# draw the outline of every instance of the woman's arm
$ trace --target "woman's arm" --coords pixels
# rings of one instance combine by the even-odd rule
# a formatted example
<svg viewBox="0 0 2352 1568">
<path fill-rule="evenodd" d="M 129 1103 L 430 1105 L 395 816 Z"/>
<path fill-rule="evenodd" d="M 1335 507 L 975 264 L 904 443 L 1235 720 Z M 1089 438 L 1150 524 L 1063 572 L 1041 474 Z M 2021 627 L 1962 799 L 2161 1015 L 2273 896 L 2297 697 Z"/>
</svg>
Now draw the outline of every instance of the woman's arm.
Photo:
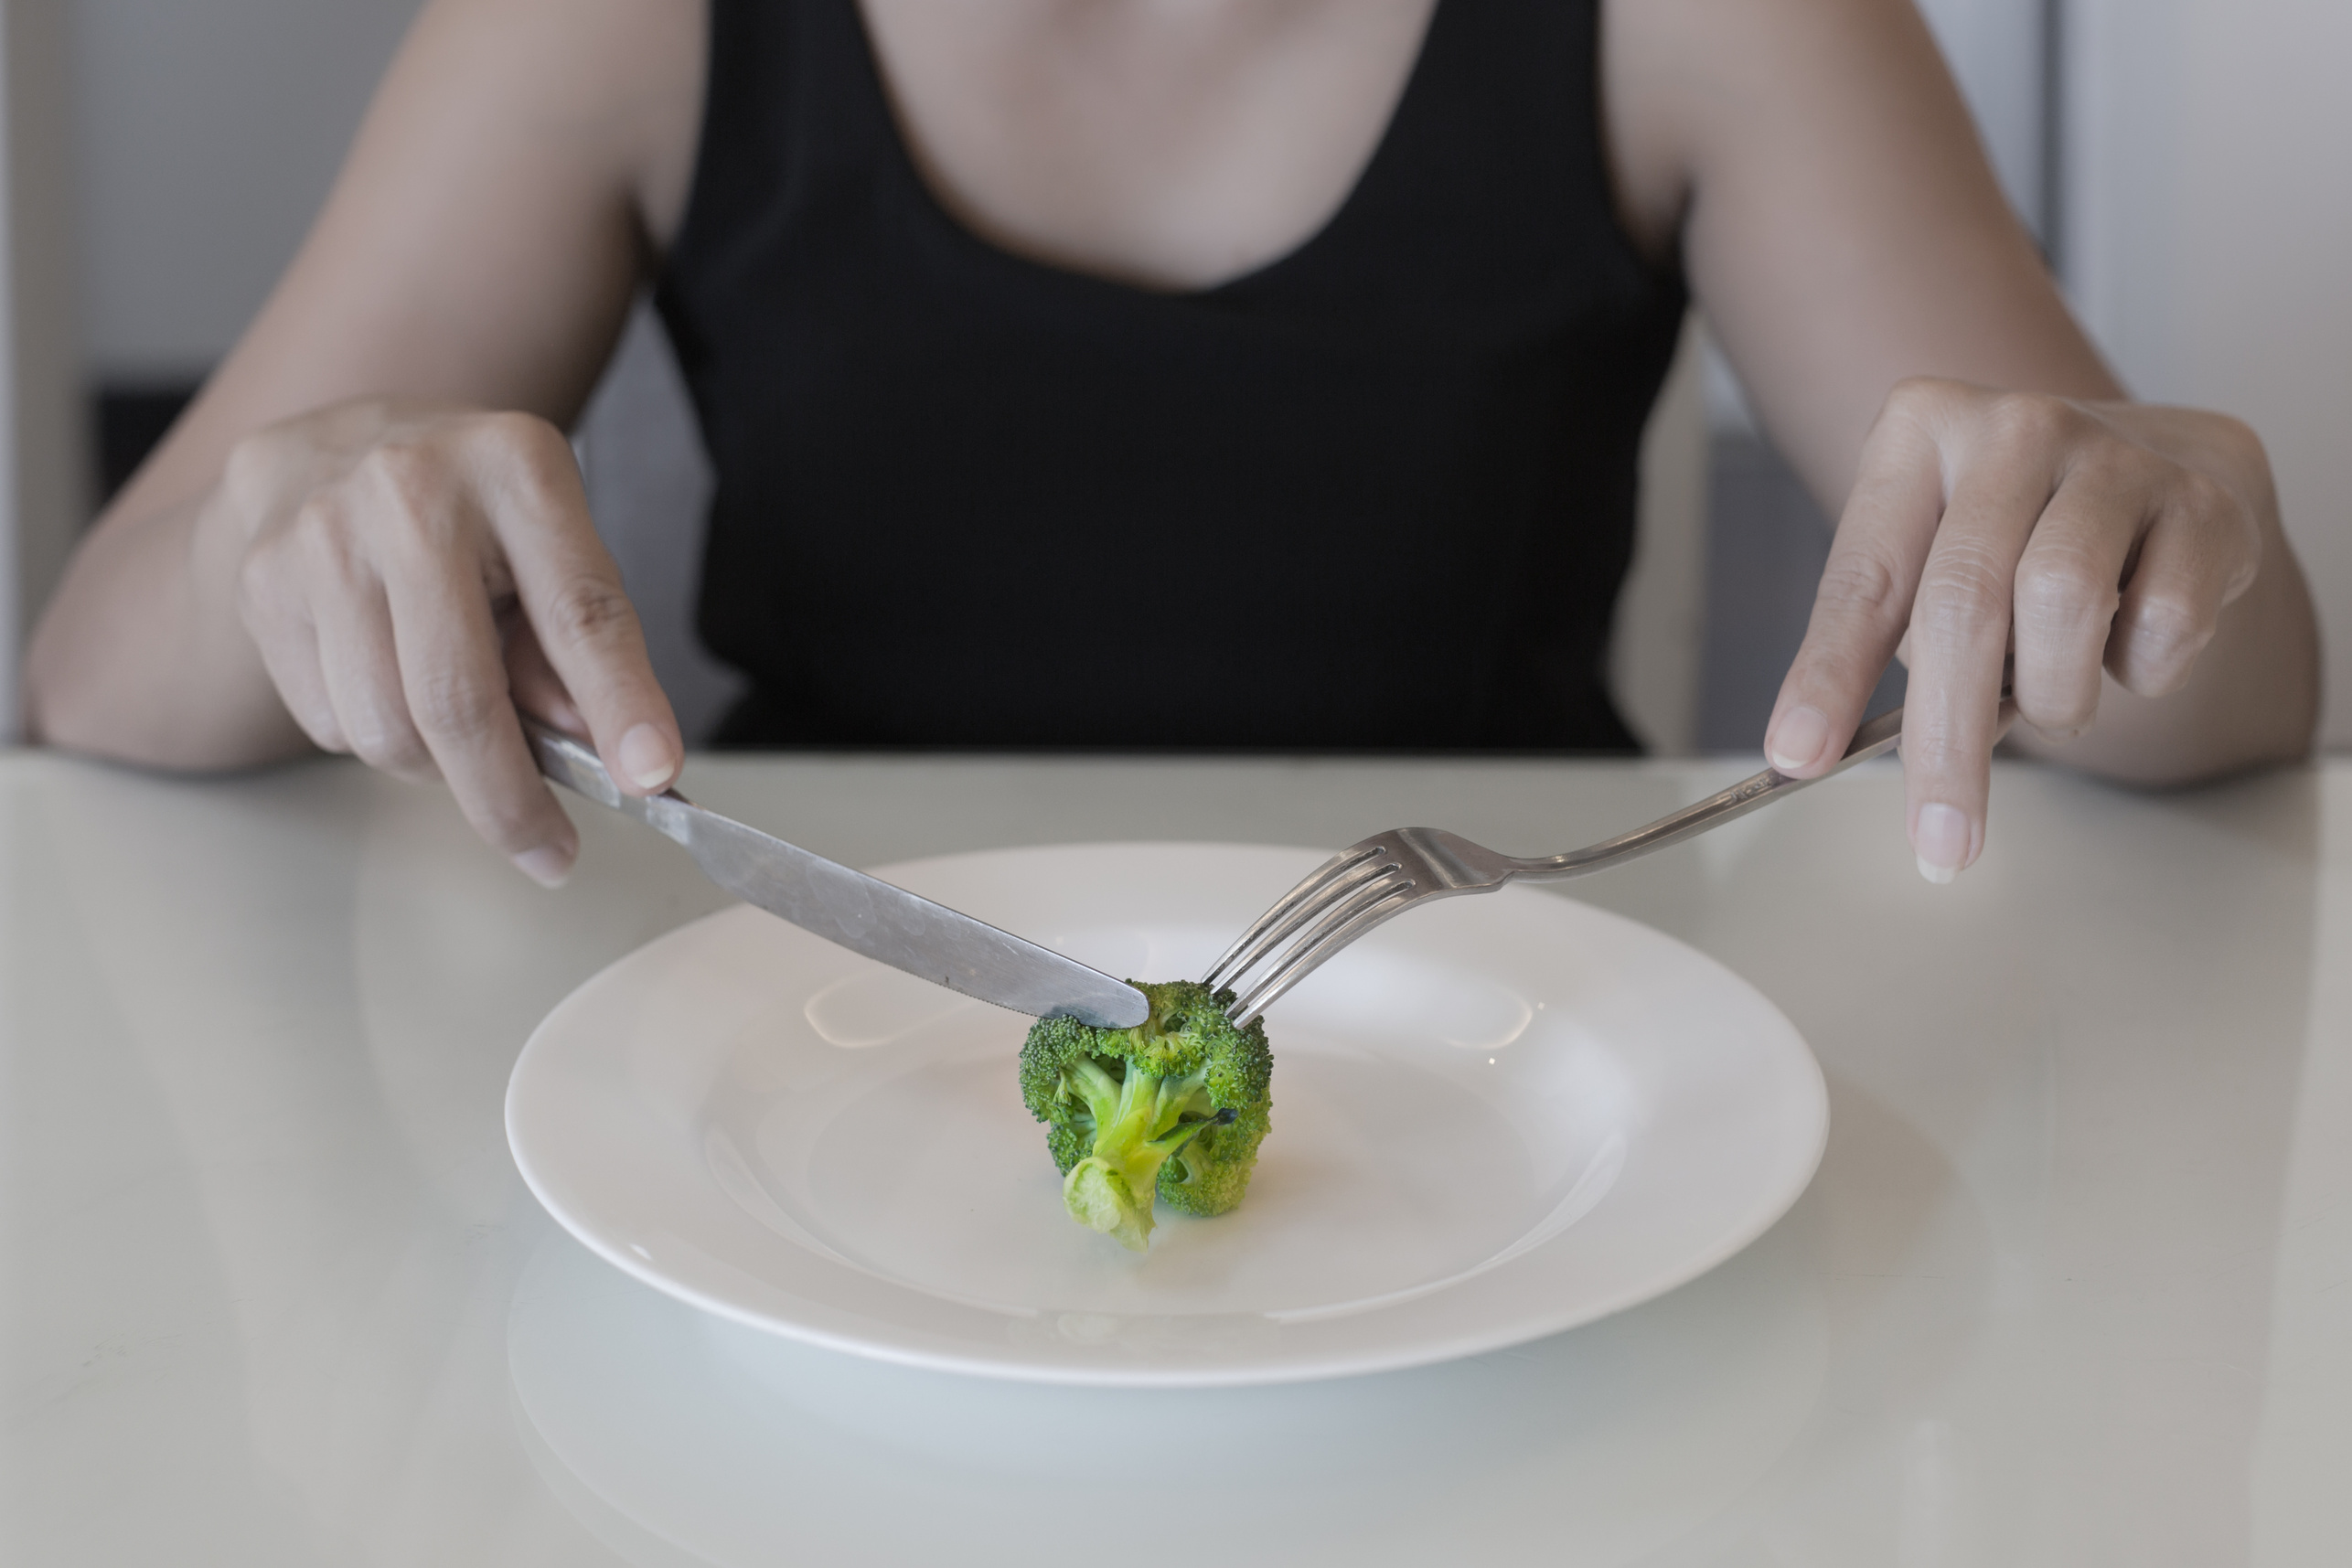
<svg viewBox="0 0 2352 1568">
<path fill-rule="evenodd" d="M 71 748 L 163 767 L 217 768 L 263 763 L 316 742 L 397 770 L 445 775 L 476 825 L 540 874 L 569 865 L 572 830 L 532 772 L 508 697 L 508 666 L 541 707 L 563 706 L 551 667 L 622 777 L 674 772 L 679 741 L 610 560 L 595 540 L 561 430 L 577 413 L 611 347 L 647 257 L 678 220 L 689 182 L 700 94 L 703 8 L 694 0 L 433 0 L 389 74 L 315 229 L 258 319 L 169 437 L 91 532 L 38 628 L 28 657 L 27 708 L 37 737 Z"/>
<path fill-rule="evenodd" d="M 1768 430 L 1840 523 L 1811 628 L 1775 709 L 1767 749 L 1786 772 L 1820 773 L 1844 747 L 1879 672 L 1901 643 L 1912 669 L 1903 751 L 1922 870 L 1944 875 L 1972 861 L 1980 848 L 2004 658 L 2014 647 L 2015 698 L 2042 750 L 2098 720 L 2061 753 L 2084 768 L 2138 782 L 2182 781 L 2306 752 L 2316 722 L 2318 645 L 2311 603 L 2280 528 L 2267 460 L 2250 431 L 2221 415 L 2133 405 L 2074 323 L 1997 186 L 1929 32 L 1906 0 L 1609 0 L 1604 65 L 1622 198 L 1635 231 L 1662 255 L 1674 244 Z"/>
</svg>

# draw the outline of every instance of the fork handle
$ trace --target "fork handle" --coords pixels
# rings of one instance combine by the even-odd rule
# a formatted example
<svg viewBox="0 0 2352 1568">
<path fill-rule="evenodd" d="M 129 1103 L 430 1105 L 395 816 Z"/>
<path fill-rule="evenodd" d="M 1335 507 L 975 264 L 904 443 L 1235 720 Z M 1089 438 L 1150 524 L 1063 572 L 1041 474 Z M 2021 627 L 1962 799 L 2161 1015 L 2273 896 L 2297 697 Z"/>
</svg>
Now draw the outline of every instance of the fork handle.
<svg viewBox="0 0 2352 1568">
<path fill-rule="evenodd" d="M 1903 708 L 1899 706 L 1862 724 L 1841 760 L 1816 779 L 1794 778 L 1769 768 L 1682 810 L 1623 835 L 1558 856 L 1513 859 L 1513 880 L 1560 880 L 1586 874 L 1681 842 L 1886 752 L 1896 745 L 1901 735 Z M 2011 708 L 2005 689 L 2004 715 Z"/>
</svg>

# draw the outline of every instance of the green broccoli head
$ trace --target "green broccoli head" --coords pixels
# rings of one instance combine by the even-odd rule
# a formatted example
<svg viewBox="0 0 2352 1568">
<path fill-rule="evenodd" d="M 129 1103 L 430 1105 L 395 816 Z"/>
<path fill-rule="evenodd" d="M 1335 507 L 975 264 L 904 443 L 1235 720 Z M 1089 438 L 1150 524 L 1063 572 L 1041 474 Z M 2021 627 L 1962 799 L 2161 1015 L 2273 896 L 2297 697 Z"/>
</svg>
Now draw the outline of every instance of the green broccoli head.
<svg viewBox="0 0 2352 1568">
<path fill-rule="evenodd" d="M 1064 1179 L 1064 1203 L 1074 1219 L 1138 1252 L 1145 1249 L 1153 1227 L 1153 1194 L 1177 1211 L 1198 1215 L 1222 1214 L 1241 1202 L 1268 1125 L 1271 1059 L 1261 1019 L 1237 1029 L 1224 1013 L 1234 994 L 1181 981 L 1136 985 L 1150 1000 L 1150 1017 L 1132 1029 L 1096 1029 L 1066 1018 L 1041 1019 L 1029 1033 L 1020 1059 L 1023 1102 L 1048 1128 L 1047 1146 Z"/>
</svg>

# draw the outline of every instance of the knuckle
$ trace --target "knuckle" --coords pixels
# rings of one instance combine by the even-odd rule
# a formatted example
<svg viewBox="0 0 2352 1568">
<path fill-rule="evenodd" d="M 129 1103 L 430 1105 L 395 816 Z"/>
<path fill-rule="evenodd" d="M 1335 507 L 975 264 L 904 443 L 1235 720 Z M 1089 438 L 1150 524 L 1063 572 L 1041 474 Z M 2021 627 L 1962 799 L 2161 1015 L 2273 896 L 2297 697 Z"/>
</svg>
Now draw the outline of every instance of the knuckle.
<svg viewBox="0 0 2352 1568">
<path fill-rule="evenodd" d="M 1902 584 L 1895 566 L 1874 549 L 1854 549 L 1834 551 L 1821 575 L 1817 596 L 1819 603 L 1873 620 L 1895 618 L 1901 609 Z"/>
<path fill-rule="evenodd" d="M 2206 474 L 2186 468 L 2176 483 L 2180 507 L 2193 520 L 2225 539 L 2241 563 L 2250 566 L 2261 557 L 2261 528 L 2253 510 L 2238 494 Z"/>
<path fill-rule="evenodd" d="M 2213 477 L 2195 469 L 2184 469 L 2176 487 L 2176 503 L 2181 512 L 2209 539 L 2211 569 L 2227 582 L 2224 599 L 2234 597 L 2250 583 L 2261 566 L 2264 552 L 2261 523 L 2253 506 L 2241 495 Z"/>
<path fill-rule="evenodd" d="M 274 551 L 281 571 L 290 576 L 327 583 L 350 584 L 367 577 L 365 545 L 356 535 L 348 514 L 337 496 L 323 493 L 305 497 L 290 519 Z"/>
<path fill-rule="evenodd" d="M 2110 438 L 2094 440 L 2069 458 L 2068 482 L 2080 485 L 2102 512 L 2112 509 L 2136 508 L 2159 491 L 2160 480 L 2154 471 L 2165 466 L 2162 460 L 2135 444 Z"/>
<path fill-rule="evenodd" d="M 1906 770 L 1915 776 L 1931 780 L 1960 779 L 1983 765 L 1984 758 L 1950 725 L 1919 726 L 1916 737 L 1908 724 L 1899 749 Z"/>
<path fill-rule="evenodd" d="M 542 639 L 571 645 L 603 644 L 636 631 L 636 614 L 620 584 L 593 575 L 576 575 L 559 586 L 550 596 L 543 610 Z"/>
<path fill-rule="evenodd" d="M 514 451 L 536 451 L 551 439 L 561 443 L 561 434 L 550 421 L 522 410 L 486 410 L 470 417 L 469 428 L 480 440 Z"/>
<path fill-rule="evenodd" d="M 1899 381 L 1889 390 L 1872 430 L 1873 437 L 1888 438 L 1900 431 L 1932 432 L 1943 424 L 1947 414 L 1969 391 L 1963 386 L 1938 377 L 1909 377 Z"/>
<path fill-rule="evenodd" d="M 481 741 L 512 709 L 506 694 L 454 671 L 433 674 L 420 682 L 411 695 L 411 703 L 419 729 L 447 744 L 465 746 Z"/>
<path fill-rule="evenodd" d="M 524 484 L 535 491 L 544 491 L 562 485 L 577 469 L 570 440 L 552 423 L 536 415 L 518 411 L 498 411 L 479 415 L 475 425 L 476 438 L 513 469 Z"/>
<path fill-rule="evenodd" d="M 222 488 L 232 499 L 248 504 L 265 494 L 278 464 L 279 442 L 273 432 L 264 430 L 242 436 L 230 448 L 223 464 Z"/>
<path fill-rule="evenodd" d="M 356 465 L 356 476 L 374 496 L 390 504 L 393 515 L 414 515 L 436 510 L 449 490 L 449 464 L 430 439 L 401 438 L 384 441 L 370 448 Z"/>
<path fill-rule="evenodd" d="M 2121 596 L 2116 585 L 2104 580 L 2094 565 L 2076 551 L 2065 550 L 2020 570 L 2015 591 L 2015 621 L 2020 636 L 2041 635 L 2076 639 L 2112 621 Z"/>
<path fill-rule="evenodd" d="M 2011 592 L 2006 571 L 1984 547 L 1972 543 L 1951 545 L 1938 551 L 1923 575 L 1913 613 L 1913 624 L 1936 637 L 1969 641 L 2007 624 Z"/>
<path fill-rule="evenodd" d="M 1817 591 L 1815 613 L 1790 677 L 1801 688 L 1822 684 L 1837 688 L 1859 683 L 1866 686 L 1878 678 L 1885 643 L 1898 632 L 1905 609 L 1903 584 L 1895 568 L 1875 551 L 1858 549 L 1835 552 L 1824 568 Z"/>
<path fill-rule="evenodd" d="M 1911 376 L 1899 380 L 1889 392 L 1887 400 L 1887 407 L 1908 413 L 1916 413 L 1929 409 L 1943 407 L 1962 390 L 1958 384 L 1943 378 L 1929 376 Z"/>
<path fill-rule="evenodd" d="M 444 538 L 459 508 L 456 504 L 465 482 L 461 465 L 430 431 L 390 438 L 374 444 L 354 466 L 353 484 L 367 498 L 369 515 L 374 522 L 405 541 L 433 541 Z"/>
<path fill-rule="evenodd" d="M 272 534 L 254 540 L 236 563 L 236 578 L 241 602 L 258 609 L 276 606 L 294 568 L 287 540 L 283 534 Z"/>
<path fill-rule="evenodd" d="M 304 549 L 339 545 L 344 531 L 345 511 L 337 497 L 323 490 L 305 496 L 294 508 L 282 534 L 291 547 Z"/>
<path fill-rule="evenodd" d="M 2045 451 L 2061 444 L 2079 429 L 2079 415 L 2070 404 L 2060 399 L 2039 393 L 2005 392 L 1995 397 L 1986 415 L 1986 425 L 1994 440 L 2005 448 Z"/>
<path fill-rule="evenodd" d="M 2199 523 L 2231 527 L 2245 510 L 2224 486 L 2198 470 L 2177 465 L 2170 477 L 2176 506 Z"/>
<path fill-rule="evenodd" d="M 2191 659 L 2211 637 L 2214 625 L 2197 605 L 2169 593 L 2153 593 L 2140 600 L 2133 608 L 2128 633 L 2133 660 L 2161 671 Z"/>
</svg>

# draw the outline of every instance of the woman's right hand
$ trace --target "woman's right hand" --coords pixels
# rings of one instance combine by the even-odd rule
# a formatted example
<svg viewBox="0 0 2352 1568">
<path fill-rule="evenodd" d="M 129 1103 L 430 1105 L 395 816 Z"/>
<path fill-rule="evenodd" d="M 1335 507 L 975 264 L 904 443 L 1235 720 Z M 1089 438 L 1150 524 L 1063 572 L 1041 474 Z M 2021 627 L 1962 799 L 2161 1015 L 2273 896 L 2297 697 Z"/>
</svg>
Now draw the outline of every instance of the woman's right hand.
<svg viewBox="0 0 2352 1568">
<path fill-rule="evenodd" d="M 259 766 L 320 744 L 403 773 L 440 775 L 480 833 L 543 881 L 563 874 L 578 838 L 530 763 L 516 705 L 591 739 L 623 789 L 651 792 L 677 773 L 683 750 L 614 564 L 593 534 L 563 428 L 586 406 L 649 268 L 675 234 L 691 185 L 708 57 L 705 6 L 649 0 L 583 6 L 565 0 L 427 0 L 379 91 L 317 221 L 270 299 L 166 438 L 80 539 L 27 650 L 22 692 L 27 738 L 72 752 L 167 770 L 209 771 Z"/>
<path fill-rule="evenodd" d="M 649 665 L 641 628 L 613 560 L 594 532 L 572 447 L 557 427 L 535 415 L 368 400 L 335 406 L 263 429 L 238 443 L 195 520 L 195 549 L 227 566 L 238 613 L 290 715 L 314 744 L 405 777 L 444 779 L 474 829 L 543 885 L 561 883 L 577 854 L 577 833 L 536 771 L 517 708 L 591 740 L 622 789 L 649 795 L 668 785 L 683 761 L 679 727 Z"/>
</svg>

